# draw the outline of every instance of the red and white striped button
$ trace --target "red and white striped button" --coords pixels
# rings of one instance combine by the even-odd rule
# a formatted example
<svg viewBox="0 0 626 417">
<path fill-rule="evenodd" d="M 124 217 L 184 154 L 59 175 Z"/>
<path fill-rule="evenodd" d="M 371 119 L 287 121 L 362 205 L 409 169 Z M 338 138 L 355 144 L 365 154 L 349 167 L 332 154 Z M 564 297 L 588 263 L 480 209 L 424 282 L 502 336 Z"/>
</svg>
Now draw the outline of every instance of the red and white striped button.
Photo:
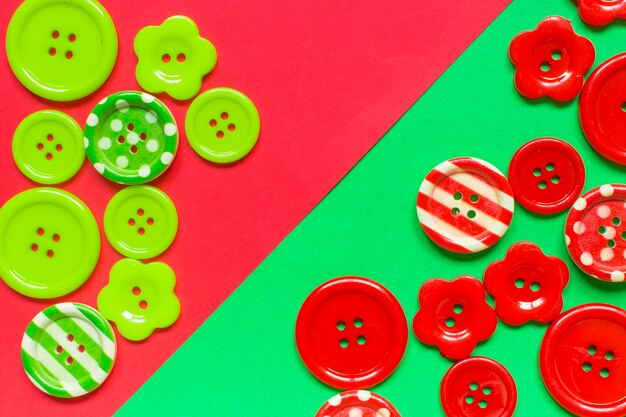
<svg viewBox="0 0 626 417">
<path fill-rule="evenodd" d="M 493 246 L 506 232 L 512 220 L 514 209 L 514 201 L 510 185 L 506 178 L 496 167 L 485 161 L 470 157 L 461 157 L 445 161 L 436 166 L 426 177 L 420 187 L 417 199 L 417 214 L 421 225 L 428 237 L 436 244 L 449 251 L 461 253 L 469 253 L 478 252 Z"/>
<path fill-rule="evenodd" d="M 570 255 L 579 268 L 593 277 L 604 281 L 617 282 L 624 281 L 626 274 L 626 184 L 606 184 L 589 191 L 579 198 L 570 210 L 567 217 L 565 231 L 565 239 L 567 248 Z"/>
</svg>

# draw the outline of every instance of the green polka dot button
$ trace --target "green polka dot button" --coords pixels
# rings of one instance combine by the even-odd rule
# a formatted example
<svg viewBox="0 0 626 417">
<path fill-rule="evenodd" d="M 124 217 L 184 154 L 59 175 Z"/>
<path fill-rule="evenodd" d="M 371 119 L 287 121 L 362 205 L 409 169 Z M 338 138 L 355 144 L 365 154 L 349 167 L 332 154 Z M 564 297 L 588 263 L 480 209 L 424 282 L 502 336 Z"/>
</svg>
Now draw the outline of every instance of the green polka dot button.
<svg viewBox="0 0 626 417">
<path fill-rule="evenodd" d="M 13 138 L 12 149 L 14 159 L 17 166 L 23 174 L 32 180 L 44 184 L 57 184 L 68 180 L 76 174 L 84 162 L 85 154 L 82 144 L 83 133 L 81 127 L 67 114 L 51 110 L 44 110 L 32 114 L 23 120 L 16 130 Z"/>
<path fill-rule="evenodd" d="M 9 200 L 0 210 L 0 277 L 14 290 L 24 295 L 36 298 L 53 298 L 68 294 L 82 285 L 89 277 L 96 266 L 100 251 L 100 236 L 97 224 L 93 215 L 84 203 L 72 194 L 56 188 L 34 188 L 18 194 Z"/>
<path fill-rule="evenodd" d="M 260 132 L 260 119 L 256 108 L 250 99 L 241 92 L 227 88 L 216 88 L 203 93 L 193 101 L 186 115 L 185 128 L 188 140 L 193 149 L 206 160 L 217 163 L 229 163 L 237 161 L 244 157 L 252 150 L 256 143 Z"/>
<path fill-rule="evenodd" d="M 25 0 L 15 12 L 8 26 L 6 38 L 6 51 L 10 66 L 18 80 L 32 92 L 47 99 L 58 101 L 69 101 L 83 98 L 98 89 L 108 78 L 115 64 L 118 48 L 118 41 L 114 24 L 106 10 L 96 0 Z"/>
<path fill-rule="evenodd" d="M 163 191 L 151 186 L 132 186 L 119 191 L 110 201 L 106 208 L 104 216 L 104 227 L 105 233 L 110 243 L 119 253 L 130 258 L 145 259 L 157 256 L 164 252 L 172 243 L 176 235 L 178 227 L 178 217 L 176 209 L 172 201 Z"/>
<path fill-rule="evenodd" d="M 173 116 L 163 103 L 150 94 L 131 91 L 124 91 L 112 95 L 104 99 L 93 109 L 86 122 L 84 142 L 88 158 L 98 172 L 111 181 L 129 185 L 146 183 L 158 177 L 169 167 L 175 156 L 178 146 L 178 130 Z"/>
</svg>

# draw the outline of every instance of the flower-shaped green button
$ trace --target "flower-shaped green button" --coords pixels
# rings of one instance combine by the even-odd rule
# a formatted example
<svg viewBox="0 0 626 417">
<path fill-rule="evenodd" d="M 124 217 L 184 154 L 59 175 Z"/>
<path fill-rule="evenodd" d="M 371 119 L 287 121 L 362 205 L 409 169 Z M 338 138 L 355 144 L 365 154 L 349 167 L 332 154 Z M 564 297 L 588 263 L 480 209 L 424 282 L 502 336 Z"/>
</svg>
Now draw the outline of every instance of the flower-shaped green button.
<svg viewBox="0 0 626 417">
<path fill-rule="evenodd" d="M 13 138 L 12 150 L 15 163 L 22 173 L 32 180 L 44 184 L 57 184 L 68 180 L 74 176 L 81 167 L 85 158 L 85 154 L 82 144 L 83 132 L 79 125 L 67 114 L 52 110 L 44 110 L 32 114 L 23 120 L 17 128 Z"/>
<path fill-rule="evenodd" d="M 89 277 L 95 268 L 100 252 L 100 236 L 96 220 L 85 204 L 70 193 L 54 188 L 35 188 L 23 192 L 10 199 L 0 210 L 0 277 L 17 292 L 35 298 L 54 298 L 70 293 L 82 285 Z"/>
<path fill-rule="evenodd" d="M 161 26 L 149 26 L 142 29 L 136 36 L 134 46 L 138 61 L 136 69 L 136 78 L 141 87 L 147 91 L 154 93 L 165 92 L 175 99 L 182 100 L 192 99 L 200 90 L 203 77 L 212 71 L 215 66 L 217 58 L 216 51 L 211 42 L 201 37 L 195 23 L 186 16 L 173 16 L 164 21 Z"/>
<path fill-rule="evenodd" d="M 162 253 L 170 246 L 174 239 L 178 228 L 178 217 L 175 206 L 171 200 L 163 191 L 151 186 L 132 186 L 119 191 L 111 200 L 106 208 L 104 216 L 104 228 L 106 236 L 113 247 L 123 255 L 131 258 L 142 259 L 152 258 Z"/>
<path fill-rule="evenodd" d="M 178 130 L 173 116 L 163 103 L 150 94 L 131 91 L 127 91 L 114 94 L 104 99 L 93 109 L 86 122 L 84 143 L 88 157 L 95 169 L 105 177 L 115 182 L 132 185 L 146 183 L 158 177 L 169 167 L 176 153 L 178 145 Z"/>
<path fill-rule="evenodd" d="M 8 26 L 6 40 L 6 50 L 10 66 L 18 80 L 32 92 L 47 99 L 59 101 L 71 101 L 87 96 L 96 90 L 106 81 L 114 66 L 117 55 L 118 45 L 117 36 L 113 22 L 104 8 L 95 0 L 25 0 L 15 12 Z"/>
<path fill-rule="evenodd" d="M 150 336 L 156 328 L 165 328 L 170 326 L 178 319 L 180 312 L 180 303 L 174 292 L 176 280 L 174 272 L 167 264 L 160 262 L 145 264 L 139 261 L 131 259 L 123 259 L 113 266 L 110 273 L 109 283 L 100 292 L 97 300 L 98 308 L 107 319 L 115 323 L 121 335 L 127 339 L 135 341 L 143 340 Z"/>
<path fill-rule="evenodd" d="M 229 163 L 239 160 L 248 154 L 256 144 L 260 130 L 260 119 L 256 108 L 250 99 L 241 92 L 227 88 L 216 88 L 203 93 L 194 100 L 187 113 L 185 123 L 185 128 L 188 140 L 193 149 L 201 156 L 210 161 L 218 163 Z"/>
</svg>

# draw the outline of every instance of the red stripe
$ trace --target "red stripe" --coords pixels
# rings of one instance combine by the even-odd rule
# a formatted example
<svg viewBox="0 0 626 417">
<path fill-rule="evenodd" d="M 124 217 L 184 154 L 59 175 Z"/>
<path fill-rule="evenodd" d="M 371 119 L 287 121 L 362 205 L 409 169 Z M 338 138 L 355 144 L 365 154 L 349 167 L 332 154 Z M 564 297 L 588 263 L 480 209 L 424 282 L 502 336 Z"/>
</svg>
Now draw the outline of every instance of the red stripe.
<svg viewBox="0 0 626 417">
<path fill-rule="evenodd" d="M 504 175 L 498 171 L 495 171 L 481 161 L 475 158 L 465 157 L 455 158 L 448 161 L 462 170 L 476 174 L 481 177 L 481 181 L 499 189 L 502 192 L 512 196 L 513 194 L 510 184 Z M 484 180 L 488 179 L 488 181 Z"/>
<path fill-rule="evenodd" d="M 440 234 L 424 224 L 420 224 L 429 238 L 435 243 L 439 246 L 447 250 L 459 253 L 473 253 L 466 248 L 455 243 L 447 239 L 440 235 Z"/>
</svg>

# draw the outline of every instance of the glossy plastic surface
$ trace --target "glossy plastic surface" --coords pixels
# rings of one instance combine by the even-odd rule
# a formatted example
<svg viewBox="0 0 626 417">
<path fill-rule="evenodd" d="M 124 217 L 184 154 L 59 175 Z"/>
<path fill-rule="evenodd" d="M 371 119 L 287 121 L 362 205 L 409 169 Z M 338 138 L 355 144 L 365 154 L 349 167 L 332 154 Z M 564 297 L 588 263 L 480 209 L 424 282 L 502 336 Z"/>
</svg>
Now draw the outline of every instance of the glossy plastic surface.
<svg viewBox="0 0 626 417">
<path fill-rule="evenodd" d="M 431 279 L 425 282 L 420 289 L 418 299 L 419 309 L 413 320 L 413 330 L 416 336 L 422 343 L 438 347 L 442 355 L 451 359 L 462 359 L 470 355 L 478 343 L 489 338 L 496 331 L 497 317 L 494 311 L 486 302 L 486 292 L 481 282 L 476 278 L 469 276 L 461 276 L 450 281 L 438 278 Z"/>
<path fill-rule="evenodd" d="M 626 0 L 575 0 L 578 4 L 578 13 L 582 20 L 586 23 L 593 26 L 603 26 L 609 24 L 615 19 L 626 19 Z"/>
<path fill-rule="evenodd" d="M 387 400 L 378 394 L 363 390 L 354 390 L 341 393 L 334 396 L 323 405 L 316 414 L 315 417 L 353 417 L 357 416 L 362 417 L 400 417 L 399 413 L 393 405 Z"/>
<path fill-rule="evenodd" d="M 569 208 L 581 194 L 585 180 L 585 169 L 582 159 L 576 150 L 569 144 L 561 140 L 553 138 L 537 138 L 521 146 L 513 156 L 508 171 L 508 177 L 516 201 L 526 209 L 539 214 L 554 214 Z"/>
<path fill-rule="evenodd" d="M 402 308 L 396 298 L 383 286 L 369 279 L 357 277 L 342 277 L 326 282 L 313 291 L 302 304 L 296 322 L 296 343 L 301 359 L 312 374 L 324 383 L 340 389 L 361 389 L 370 387 L 383 381 L 396 369 L 404 354 L 408 340 L 408 327 Z"/>
</svg>

